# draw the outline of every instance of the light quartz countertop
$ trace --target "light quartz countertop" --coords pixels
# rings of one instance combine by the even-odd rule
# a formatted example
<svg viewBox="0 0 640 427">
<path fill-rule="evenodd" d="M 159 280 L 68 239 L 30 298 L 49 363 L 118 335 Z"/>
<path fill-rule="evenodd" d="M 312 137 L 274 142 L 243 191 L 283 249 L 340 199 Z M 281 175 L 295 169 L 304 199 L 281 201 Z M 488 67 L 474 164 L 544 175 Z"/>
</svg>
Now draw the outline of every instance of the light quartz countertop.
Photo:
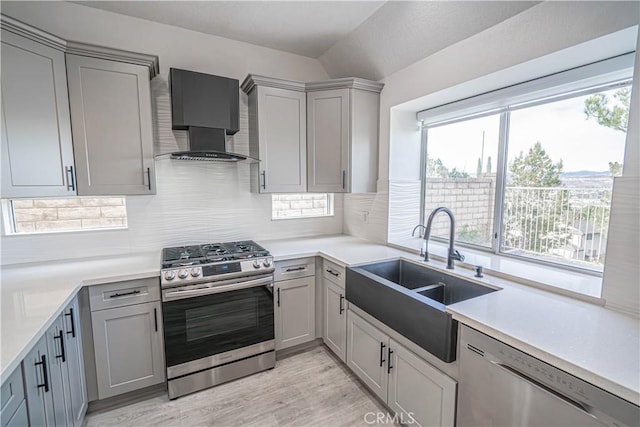
<svg viewBox="0 0 640 427">
<path fill-rule="evenodd" d="M 636 404 L 640 404 L 640 321 L 598 305 L 514 283 L 501 278 L 486 275 L 482 282 L 502 290 L 449 306 L 447 310 L 457 320 Z M 52 323 L 82 286 L 159 276 L 161 260 L 159 251 L 135 256 L 102 257 L 77 260 L 3 266 L 1 273 L 1 355 L 0 378 L 5 379 Z M 258 240 L 260 244 L 270 251 L 276 261 L 311 256 L 322 256 L 343 266 L 400 258 L 422 263 L 418 255 L 345 235 L 277 240 Z M 471 279 L 473 272 L 458 267 L 453 274 Z M 445 263 L 430 260 L 429 266 L 444 269 Z"/>
</svg>

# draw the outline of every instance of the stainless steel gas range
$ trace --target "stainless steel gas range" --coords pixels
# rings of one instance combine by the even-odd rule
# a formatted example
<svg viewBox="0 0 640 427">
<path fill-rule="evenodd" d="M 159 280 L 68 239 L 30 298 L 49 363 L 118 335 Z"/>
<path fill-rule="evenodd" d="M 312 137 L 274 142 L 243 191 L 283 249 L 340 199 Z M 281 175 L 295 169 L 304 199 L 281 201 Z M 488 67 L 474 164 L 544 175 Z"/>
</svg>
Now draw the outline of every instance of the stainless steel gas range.
<svg viewBox="0 0 640 427">
<path fill-rule="evenodd" d="M 171 399 L 270 368 L 275 366 L 273 281 L 273 260 L 268 251 L 251 241 L 244 241 L 177 247 L 163 249 L 161 277 L 163 315 L 169 399 Z"/>
</svg>

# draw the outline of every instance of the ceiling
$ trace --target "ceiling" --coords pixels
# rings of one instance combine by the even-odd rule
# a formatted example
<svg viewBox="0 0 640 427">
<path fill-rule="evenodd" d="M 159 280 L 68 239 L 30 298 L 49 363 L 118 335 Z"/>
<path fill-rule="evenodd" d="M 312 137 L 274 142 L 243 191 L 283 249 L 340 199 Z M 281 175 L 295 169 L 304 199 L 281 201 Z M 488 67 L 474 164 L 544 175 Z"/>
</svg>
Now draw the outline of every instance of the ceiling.
<svg viewBox="0 0 640 427">
<path fill-rule="evenodd" d="M 540 2 L 515 0 L 511 1 L 78 1 L 74 3 L 175 26 L 319 59 L 332 78 L 352 76 L 378 80 L 448 46 L 471 36 L 517 14 Z"/>
</svg>

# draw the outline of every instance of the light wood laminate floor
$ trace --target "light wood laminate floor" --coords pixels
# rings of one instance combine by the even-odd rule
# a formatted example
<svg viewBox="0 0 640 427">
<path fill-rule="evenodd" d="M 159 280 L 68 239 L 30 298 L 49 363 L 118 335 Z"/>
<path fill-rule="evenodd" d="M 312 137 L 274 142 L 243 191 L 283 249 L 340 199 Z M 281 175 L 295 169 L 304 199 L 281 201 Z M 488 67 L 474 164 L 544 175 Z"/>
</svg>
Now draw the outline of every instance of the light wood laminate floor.
<svg viewBox="0 0 640 427">
<path fill-rule="evenodd" d="M 275 369 L 260 373 L 170 401 L 166 395 L 153 398 L 113 410 L 87 414 L 86 426 L 294 426 L 366 426 L 365 414 L 382 412 L 386 414 L 386 410 L 355 377 L 351 372 L 332 356 L 324 346 L 320 346 L 278 361 Z M 375 416 L 369 415 L 367 419 L 373 420 Z"/>
</svg>

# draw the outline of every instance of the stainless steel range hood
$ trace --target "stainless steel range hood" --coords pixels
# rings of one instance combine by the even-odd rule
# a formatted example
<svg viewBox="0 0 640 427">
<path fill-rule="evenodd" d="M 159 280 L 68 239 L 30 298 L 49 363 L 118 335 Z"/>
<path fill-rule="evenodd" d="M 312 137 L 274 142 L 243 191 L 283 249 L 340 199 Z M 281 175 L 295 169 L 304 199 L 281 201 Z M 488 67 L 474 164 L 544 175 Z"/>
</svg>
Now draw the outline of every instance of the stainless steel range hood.
<svg viewBox="0 0 640 427">
<path fill-rule="evenodd" d="M 180 69 L 171 68 L 169 80 L 171 95 L 172 119 L 172 130 L 188 130 L 189 146 L 187 151 L 183 151 L 171 153 L 171 158 L 185 160 L 199 160 L 229 162 L 255 162 L 260 160 L 227 151 L 227 135 L 233 135 L 239 131 L 239 80 Z"/>
</svg>

